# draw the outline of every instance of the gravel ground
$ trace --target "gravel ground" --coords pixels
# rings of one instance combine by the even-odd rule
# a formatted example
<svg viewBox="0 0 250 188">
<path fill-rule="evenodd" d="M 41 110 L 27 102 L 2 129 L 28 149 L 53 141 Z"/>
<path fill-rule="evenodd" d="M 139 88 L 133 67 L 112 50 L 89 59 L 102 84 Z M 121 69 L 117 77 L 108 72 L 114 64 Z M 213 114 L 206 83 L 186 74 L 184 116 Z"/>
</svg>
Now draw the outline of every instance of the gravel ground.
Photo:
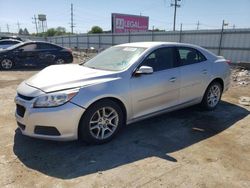
<svg viewBox="0 0 250 188">
<path fill-rule="evenodd" d="M 0 72 L 0 187 L 117 187 L 215 187 L 250 187 L 250 117 L 249 113 L 250 107 L 239 105 L 238 101 L 241 96 L 250 96 L 250 86 L 245 84 L 239 84 L 234 75 L 242 71 L 234 70 L 232 78 L 232 87 L 222 96 L 222 102 L 215 111 L 211 112 L 202 111 L 199 107 L 192 107 L 159 116 L 127 126 L 123 130 L 113 141 L 104 145 L 88 146 L 78 141 L 70 142 L 59 142 L 45 141 L 22 136 L 17 128 L 14 116 L 15 106 L 13 100 L 16 88 L 19 83 L 37 72 L 32 70 L 18 71 Z"/>
</svg>

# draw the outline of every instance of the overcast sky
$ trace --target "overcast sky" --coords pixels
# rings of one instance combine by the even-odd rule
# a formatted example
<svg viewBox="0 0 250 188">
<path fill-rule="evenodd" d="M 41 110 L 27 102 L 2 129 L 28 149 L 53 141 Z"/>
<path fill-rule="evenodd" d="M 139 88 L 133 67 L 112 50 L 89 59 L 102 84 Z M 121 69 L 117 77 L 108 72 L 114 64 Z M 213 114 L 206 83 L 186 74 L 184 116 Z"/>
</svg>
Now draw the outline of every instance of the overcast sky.
<svg viewBox="0 0 250 188">
<path fill-rule="evenodd" d="M 19 22 L 21 28 L 27 28 L 31 32 L 35 32 L 35 26 L 32 22 L 32 16 L 39 14 L 46 14 L 48 28 L 62 26 L 70 32 L 70 4 L 73 3 L 74 7 L 74 19 L 76 26 L 74 31 L 83 33 L 89 30 L 94 25 L 100 26 L 105 30 L 111 30 L 111 13 L 140 14 L 145 16 L 149 16 L 149 27 L 159 28 L 160 29 L 171 30 L 173 22 L 173 8 L 169 5 L 174 2 L 170 0 L 73 0 L 69 1 L 65 0 L 27 0 L 23 1 L 19 0 L 0 0 L 0 27 L 2 32 L 6 32 L 8 23 L 10 32 L 17 32 L 18 29 L 17 22 Z M 183 29 L 196 29 L 198 20 L 200 23 L 199 29 L 211 29 L 220 28 L 223 18 L 229 23 L 229 27 L 244 28 L 250 28 L 250 0 L 183 0 L 178 3 L 182 6 L 177 11 L 177 28 L 179 28 L 181 23 L 183 23 Z"/>
</svg>

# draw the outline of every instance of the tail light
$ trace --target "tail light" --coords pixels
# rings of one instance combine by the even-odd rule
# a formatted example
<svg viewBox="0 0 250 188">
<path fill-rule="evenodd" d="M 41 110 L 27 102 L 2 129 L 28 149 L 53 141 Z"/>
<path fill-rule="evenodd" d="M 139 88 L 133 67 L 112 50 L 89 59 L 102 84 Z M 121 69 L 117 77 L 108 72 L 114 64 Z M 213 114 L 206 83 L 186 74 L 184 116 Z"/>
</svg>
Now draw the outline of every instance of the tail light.
<svg viewBox="0 0 250 188">
<path fill-rule="evenodd" d="M 226 63 L 230 65 L 231 64 L 231 60 L 226 60 Z"/>
<path fill-rule="evenodd" d="M 70 48 L 66 48 L 68 52 L 72 53 L 72 50 Z"/>
</svg>

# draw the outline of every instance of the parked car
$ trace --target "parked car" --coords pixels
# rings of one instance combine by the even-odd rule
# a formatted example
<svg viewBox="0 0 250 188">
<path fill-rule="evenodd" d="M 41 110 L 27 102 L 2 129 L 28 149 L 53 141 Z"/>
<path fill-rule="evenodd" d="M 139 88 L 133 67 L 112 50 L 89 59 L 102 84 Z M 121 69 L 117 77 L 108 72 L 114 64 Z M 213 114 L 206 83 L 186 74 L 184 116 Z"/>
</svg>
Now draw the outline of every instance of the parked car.
<svg viewBox="0 0 250 188">
<path fill-rule="evenodd" d="M 98 144 L 106 142 L 113 138 L 125 124 L 128 124 L 163 113 L 171 111 L 200 103 L 206 110 L 213 110 L 218 104 L 221 98 L 222 92 L 227 90 L 229 86 L 230 75 L 229 66 L 226 59 L 218 57 L 205 49 L 194 45 L 188 44 L 161 42 L 144 42 L 140 43 L 132 43 L 119 45 L 109 48 L 82 65 L 75 64 L 58 66 L 59 65 L 50 66 L 20 84 L 17 89 L 17 95 L 15 99 L 16 105 L 16 119 L 22 133 L 29 136 L 38 138 L 56 140 L 73 140 L 79 138 L 89 143 L 94 143 Z"/>
<path fill-rule="evenodd" d="M 5 40 L 0 40 L 0 49 L 5 49 L 16 44 L 22 43 L 20 42 L 22 41 L 11 39 L 3 39 Z"/>
<path fill-rule="evenodd" d="M 64 48 L 57 45 L 45 42 L 41 42 L 29 41 L 31 42 L 26 42 L 17 44 L 6 49 L 0 51 L 0 65 L 2 69 L 7 70 L 11 69 L 15 67 L 26 66 L 45 66 L 53 64 L 58 64 L 71 63 L 73 60 L 72 50 Z"/>
<path fill-rule="evenodd" d="M 2 36 L 1 38 L 0 36 L 0 40 L 9 39 L 18 40 L 22 42 L 23 41 L 25 40 L 23 40 L 19 37 L 15 36 Z"/>
</svg>

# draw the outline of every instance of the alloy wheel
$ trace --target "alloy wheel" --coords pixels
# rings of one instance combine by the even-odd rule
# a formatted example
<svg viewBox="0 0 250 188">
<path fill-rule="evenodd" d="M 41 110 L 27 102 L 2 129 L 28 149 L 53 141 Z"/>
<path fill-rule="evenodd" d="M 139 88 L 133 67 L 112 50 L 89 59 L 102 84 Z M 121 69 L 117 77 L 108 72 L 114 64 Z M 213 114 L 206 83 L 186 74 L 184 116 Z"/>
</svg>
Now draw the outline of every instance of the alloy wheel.
<svg viewBox="0 0 250 188">
<path fill-rule="evenodd" d="M 3 59 L 1 62 L 1 67 L 6 70 L 8 70 L 12 68 L 13 64 L 13 62 L 11 60 L 7 59 Z"/>
<path fill-rule="evenodd" d="M 64 60 L 62 59 L 57 59 L 56 62 L 56 64 L 64 64 Z"/>
<path fill-rule="evenodd" d="M 106 139 L 113 135 L 118 126 L 119 121 L 119 117 L 117 111 L 114 109 L 110 107 L 104 107 L 102 108 L 97 110 L 91 118 L 89 124 L 89 129 L 92 136 L 97 139 L 101 140 Z"/>
<path fill-rule="evenodd" d="M 215 107 L 218 103 L 220 99 L 221 92 L 219 86 L 215 84 L 216 85 L 212 85 L 209 90 L 208 93 L 207 98 L 207 102 L 210 107 Z"/>
</svg>

